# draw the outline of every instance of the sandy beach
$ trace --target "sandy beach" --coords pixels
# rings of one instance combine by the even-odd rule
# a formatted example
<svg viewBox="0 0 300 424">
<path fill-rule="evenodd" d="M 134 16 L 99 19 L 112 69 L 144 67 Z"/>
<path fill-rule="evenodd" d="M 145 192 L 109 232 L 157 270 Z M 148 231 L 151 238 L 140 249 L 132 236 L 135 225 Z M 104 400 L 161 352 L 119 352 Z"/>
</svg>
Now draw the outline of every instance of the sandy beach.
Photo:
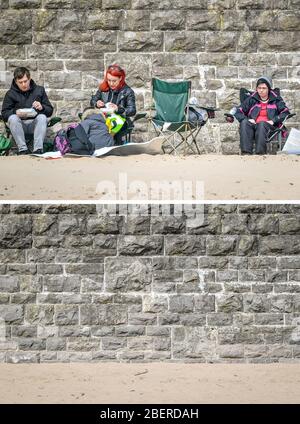
<svg viewBox="0 0 300 424">
<path fill-rule="evenodd" d="M 185 403 L 189 404 L 222 403 L 230 404 L 237 403 L 245 404 L 278 403 L 290 404 L 300 402 L 300 369 L 299 364 L 190 364 L 162 363 L 126 364 L 109 363 L 93 364 L 72 363 L 74 364 L 0 364 L 0 403 L 96 403 L 100 404 L 111 403 L 153 403 L 174 404 Z"/>
<path fill-rule="evenodd" d="M 143 154 L 126 157 L 110 156 L 99 158 L 73 158 L 47 159 L 30 156 L 12 156 L 0 158 L 0 200 L 70 200 L 81 201 L 100 200 L 104 201 L 108 198 L 107 192 L 112 192 L 111 187 L 120 187 L 120 181 L 127 186 L 127 198 L 132 200 L 138 198 L 138 187 L 150 187 L 153 182 L 179 183 L 183 188 L 183 183 L 190 185 L 203 184 L 203 192 L 196 191 L 196 199 L 201 200 L 296 200 L 300 199 L 299 168 L 300 160 L 299 156 L 293 155 L 244 156 L 233 155 L 229 156 L 219 155 L 181 156 L 160 155 L 157 156 Z M 108 189 L 103 189 L 104 180 Z M 116 199 L 111 195 L 110 200 Z"/>
</svg>

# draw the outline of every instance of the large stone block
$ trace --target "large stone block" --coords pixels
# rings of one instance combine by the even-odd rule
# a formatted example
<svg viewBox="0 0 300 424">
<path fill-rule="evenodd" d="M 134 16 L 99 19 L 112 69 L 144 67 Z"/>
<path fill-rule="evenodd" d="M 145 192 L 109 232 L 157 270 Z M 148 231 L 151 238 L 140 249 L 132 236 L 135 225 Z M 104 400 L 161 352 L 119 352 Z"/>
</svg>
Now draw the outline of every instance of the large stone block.
<svg viewBox="0 0 300 424">
<path fill-rule="evenodd" d="M 172 330 L 172 347 L 173 357 L 179 359 L 177 358 L 186 359 L 191 358 L 200 360 L 209 361 L 216 359 L 216 340 L 214 334 L 209 331 L 210 330 L 205 328 L 183 327 L 178 327 L 173 329 Z"/>
<path fill-rule="evenodd" d="M 24 13 L 21 11 L 13 10 L 1 11 L 2 16 L 1 23 L 0 44 L 10 44 L 17 45 L 32 44 L 32 16 L 27 14 L 26 19 L 24 19 Z"/>
<path fill-rule="evenodd" d="M 238 34 L 235 32 L 223 32 L 219 31 L 221 32 L 209 32 L 206 34 L 206 38 L 205 49 L 207 52 L 226 52 L 235 51 L 238 38 Z"/>
<path fill-rule="evenodd" d="M 188 29 L 192 30 L 205 31 L 210 30 L 215 31 L 221 29 L 221 13 L 214 11 L 197 11 L 188 11 L 186 19 L 187 21 L 187 25 Z"/>
<path fill-rule="evenodd" d="M 55 307 L 55 311 L 54 320 L 56 325 L 75 325 L 79 323 L 79 307 L 74 305 L 56 305 Z"/>
<path fill-rule="evenodd" d="M 80 325 L 103 325 L 107 326 L 118 325 L 127 323 L 127 306 L 125 305 L 103 304 L 105 305 L 84 305 L 80 306 Z"/>
<path fill-rule="evenodd" d="M 20 324 L 23 322 L 24 316 L 24 307 L 21 305 L 0 305 L 0 317 L 2 321 L 3 319 L 6 323 L 13 324 Z"/>
<path fill-rule="evenodd" d="M 248 232 L 247 225 L 248 217 L 247 215 L 235 214 L 230 214 L 232 215 L 227 215 L 223 216 L 221 220 L 222 224 L 222 232 L 226 234 L 247 234 Z"/>
<path fill-rule="evenodd" d="M 188 219 L 186 223 L 187 229 L 187 233 L 190 234 L 219 234 L 221 231 L 221 216 L 217 214 L 210 214 L 205 213 L 203 221 L 196 218 L 195 220 L 191 219 Z"/>
<path fill-rule="evenodd" d="M 45 88 L 62 89 L 81 89 L 81 77 L 80 72 L 72 71 L 73 72 L 51 71 L 44 72 L 45 84 Z"/>
<path fill-rule="evenodd" d="M 180 32 L 178 31 L 165 32 L 165 48 L 167 52 L 174 52 L 178 53 L 187 52 L 199 52 L 205 50 L 205 35 L 201 33 L 197 33 L 197 37 L 195 37 L 195 32 L 191 31 Z"/>
<path fill-rule="evenodd" d="M 227 255 L 235 255 L 236 253 L 237 243 L 238 239 L 237 236 L 208 236 L 207 239 L 207 254 L 210 255 L 214 256 Z"/>
<path fill-rule="evenodd" d="M 125 234 L 141 234 L 146 235 L 150 234 L 150 217 L 146 216 L 140 216 L 136 215 L 138 216 L 129 216 L 125 217 L 125 220 L 123 224 L 122 233 Z"/>
<path fill-rule="evenodd" d="M 142 32 L 144 31 L 136 32 L 130 31 L 126 31 L 119 34 L 122 40 L 122 42 L 119 47 L 120 51 L 139 52 L 149 52 L 155 51 L 155 52 L 163 50 L 163 34 L 160 32 Z"/>
<path fill-rule="evenodd" d="M 298 236 L 293 235 L 287 236 L 289 235 L 274 236 L 268 236 L 264 237 L 259 240 L 259 253 L 266 255 L 275 255 L 279 254 L 286 255 L 296 255 L 300 253 L 300 240 Z"/>
<path fill-rule="evenodd" d="M 120 255 L 133 256 L 139 256 L 144 255 L 148 256 L 153 255 L 159 255 L 163 253 L 163 236 L 119 236 L 118 241 L 118 251 Z"/>
<path fill-rule="evenodd" d="M 54 306 L 52 305 L 34 305 L 28 304 L 30 305 L 26 305 L 25 317 L 25 321 L 29 323 L 30 324 L 49 325 L 53 324 L 54 310 Z"/>
<path fill-rule="evenodd" d="M 248 226 L 249 229 L 252 234 L 260 234 L 264 235 L 273 234 L 278 234 L 279 226 L 278 218 L 274 215 L 267 215 L 253 214 L 249 217 Z"/>
<path fill-rule="evenodd" d="M 123 30 L 128 31 L 150 31 L 150 12 L 145 10 L 144 11 L 136 10 L 127 10 L 123 18 Z M 152 25 L 152 29 L 161 29 L 159 28 L 154 28 Z"/>
<path fill-rule="evenodd" d="M 268 299 L 265 295 L 257 294 L 245 294 L 243 298 L 244 306 L 244 311 L 247 312 L 253 312 L 257 313 L 268 312 L 270 311 L 270 299 Z"/>
<path fill-rule="evenodd" d="M 86 28 L 88 30 L 94 30 L 105 29 L 110 30 L 114 29 L 116 30 L 120 29 L 120 21 L 122 20 L 123 14 L 122 10 L 114 11 L 106 10 L 101 12 L 91 13 L 87 15 Z"/>
<path fill-rule="evenodd" d="M 205 241 L 206 243 L 205 237 L 201 236 L 193 236 L 180 235 L 176 236 L 165 236 L 165 255 L 203 255 L 205 252 Z"/>
<path fill-rule="evenodd" d="M 176 30 L 185 29 L 186 21 L 185 14 L 179 11 L 169 10 L 171 11 L 151 11 L 151 30 L 161 30 L 165 31 L 170 30 Z"/>
<path fill-rule="evenodd" d="M 282 234 L 300 234 L 300 216 L 292 216 L 287 215 L 283 216 L 279 216 L 279 233 Z"/>
<path fill-rule="evenodd" d="M 278 31 L 270 32 L 261 33 L 258 42 L 258 50 L 279 52 L 283 51 L 298 51 L 300 47 L 300 42 L 299 33 L 295 31 Z"/>
<path fill-rule="evenodd" d="M 47 215 L 39 214 L 41 215 L 37 215 L 33 216 L 33 228 L 32 230 L 34 235 L 43 235 L 45 234 L 49 236 L 53 236 L 57 235 L 57 220 L 55 216 Z"/>
<path fill-rule="evenodd" d="M 15 364 L 22 363 L 38 363 L 39 361 L 39 353 L 23 352 L 8 352 L 6 358 L 7 363 L 11 363 Z"/>
<path fill-rule="evenodd" d="M 122 218 L 120 217 L 100 216 L 96 218 L 94 217 L 89 217 L 87 220 L 87 230 L 88 234 L 118 234 L 120 231 L 120 227 L 122 222 Z"/>
<path fill-rule="evenodd" d="M 18 291 L 20 287 L 19 280 L 18 276 L 12 275 L 0 275 L 0 292 L 14 292 Z"/>
<path fill-rule="evenodd" d="M 151 217 L 151 232 L 154 234 L 161 234 L 180 233 L 184 233 L 185 231 L 186 221 L 184 217 L 182 216 L 175 216 L 171 215 L 167 217 Z"/>
<path fill-rule="evenodd" d="M 170 312 L 175 313 L 185 313 L 192 312 L 194 308 L 194 299 L 192 295 L 176 295 L 174 296 L 170 296 L 169 301 L 169 308 Z"/>
<path fill-rule="evenodd" d="M 0 248 L 26 248 L 31 247 L 32 239 L 32 220 L 30 216 L 24 215 L 4 215 L 1 220 L 0 225 Z"/>
<path fill-rule="evenodd" d="M 123 292 L 132 291 L 149 291 L 152 280 L 151 265 L 151 260 L 147 258 L 127 258 L 107 258 L 105 262 L 105 271 L 106 289 L 109 291 L 125 291 Z"/>
<path fill-rule="evenodd" d="M 217 311 L 227 313 L 241 311 L 243 310 L 243 299 L 242 295 L 233 295 L 232 294 L 228 295 L 216 296 L 216 299 Z"/>
</svg>

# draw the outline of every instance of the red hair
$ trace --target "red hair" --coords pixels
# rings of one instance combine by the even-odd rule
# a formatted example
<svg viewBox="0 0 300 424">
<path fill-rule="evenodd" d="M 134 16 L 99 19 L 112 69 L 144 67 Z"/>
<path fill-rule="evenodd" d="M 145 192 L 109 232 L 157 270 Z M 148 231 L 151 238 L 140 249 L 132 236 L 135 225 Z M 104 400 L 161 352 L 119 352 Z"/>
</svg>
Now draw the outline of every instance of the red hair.
<svg viewBox="0 0 300 424">
<path fill-rule="evenodd" d="M 107 79 L 107 74 L 109 74 L 116 77 L 121 77 L 120 83 L 118 85 L 115 89 L 115 90 L 119 90 L 126 84 L 125 81 L 125 76 L 126 76 L 125 72 L 119 65 L 115 64 L 108 66 L 103 80 L 99 85 L 99 90 L 103 92 L 107 92 L 110 88 Z"/>
</svg>

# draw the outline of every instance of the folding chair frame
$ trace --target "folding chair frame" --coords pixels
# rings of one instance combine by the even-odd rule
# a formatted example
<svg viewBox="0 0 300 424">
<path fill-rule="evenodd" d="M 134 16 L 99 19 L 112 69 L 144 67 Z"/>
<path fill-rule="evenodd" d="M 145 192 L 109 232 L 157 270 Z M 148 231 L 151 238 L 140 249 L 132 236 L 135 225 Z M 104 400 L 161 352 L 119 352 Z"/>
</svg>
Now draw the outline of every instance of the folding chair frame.
<svg viewBox="0 0 300 424">
<path fill-rule="evenodd" d="M 200 151 L 196 141 L 196 138 L 202 126 L 193 126 L 190 122 L 186 121 L 179 123 L 171 123 L 174 124 L 181 124 L 175 131 L 167 130 L 169 129 L 164 130 L 157 126 L 151 118 L 150 120 L 156 132 L 156 136 L 161 136 L 165 139 L 163 143 L 162 148 L 163 152 L 166 153 L 164 145 L 168 143 L 171 147 L 171 151 L 168 153 L 173 153 L 178 154 L 176 150 L 184 143 L 184 154 L 186 154 L 187 150 L 191 150 L 194 155 L 195 152 L 194 145 L 198 154 L 200 154 Z M 175 138 L 178 134 L 181 140 L 175 146 Z M 192 140 L 189 142 L 190 137 Z M 173 143 L 171 142 L 173 138 Z"/>
<path fill-rule="evenodd" d="M 184 114 L 185 120 L 178 122 L 169 122 L 161 121 L 153 119 L 151 112 L 156 107 L 150 108 L 149 119 L 149 123 L 152 124 L 157 136 L 162 136 L 164 140 L 162 147 L 164 153 L 166 152 L 165 145 L 167 144 L 171 147 L 171 151 L 168 153 L 173 153 L 178 154 L 177 149 L 183 144 L 185 155 L 190 149 L 194 155 L 196 148 L 196 153 L 201 154 L 196 140 L 197 136 L 203 125 L 195 125 L 188 121 L 189 104 L 187 103 L 184 110 Z M 190 98 L 191 92 L 191 81 L 187 81 L 189 85 L 188 90 L 188 98 Z M 179 143 L 175 144 L 175 139 L 178 134 L 180 138 Z M 153 82 L 155 78 L 152 78 L 152 89 L 153 87 Z M 164 129 L 165 124 L 169 127 Z M 173 126 L 174 130 L 171 129 Z"/>
</svg>

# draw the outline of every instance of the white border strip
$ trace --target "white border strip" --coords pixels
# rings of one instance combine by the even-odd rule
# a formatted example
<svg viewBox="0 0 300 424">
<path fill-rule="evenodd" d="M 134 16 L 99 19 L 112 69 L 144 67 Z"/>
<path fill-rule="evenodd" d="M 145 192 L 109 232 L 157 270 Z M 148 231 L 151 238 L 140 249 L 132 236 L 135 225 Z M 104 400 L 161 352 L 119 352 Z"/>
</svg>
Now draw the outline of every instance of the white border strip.
<svg viewBox="0 0 300 424">
<path fill-rule="evenodd" d="M 86 204 L 87 205 L 101 204 L 102 205 L 122 205 L 120 204 L 146 205 L 167 204 L 165 205 L 174 204 L 188 204 L 195 205 L 218 204 L 235 204 L 233 205 L 242 204 L 300 204 L 300 200 L 107 200 L 104 202 L 100 200 L 0 200 L 0 205 L 13 204 L 43 205 L 58 204 L 74 205 L 78 204 L 82 205 Z"/>
</svg>

